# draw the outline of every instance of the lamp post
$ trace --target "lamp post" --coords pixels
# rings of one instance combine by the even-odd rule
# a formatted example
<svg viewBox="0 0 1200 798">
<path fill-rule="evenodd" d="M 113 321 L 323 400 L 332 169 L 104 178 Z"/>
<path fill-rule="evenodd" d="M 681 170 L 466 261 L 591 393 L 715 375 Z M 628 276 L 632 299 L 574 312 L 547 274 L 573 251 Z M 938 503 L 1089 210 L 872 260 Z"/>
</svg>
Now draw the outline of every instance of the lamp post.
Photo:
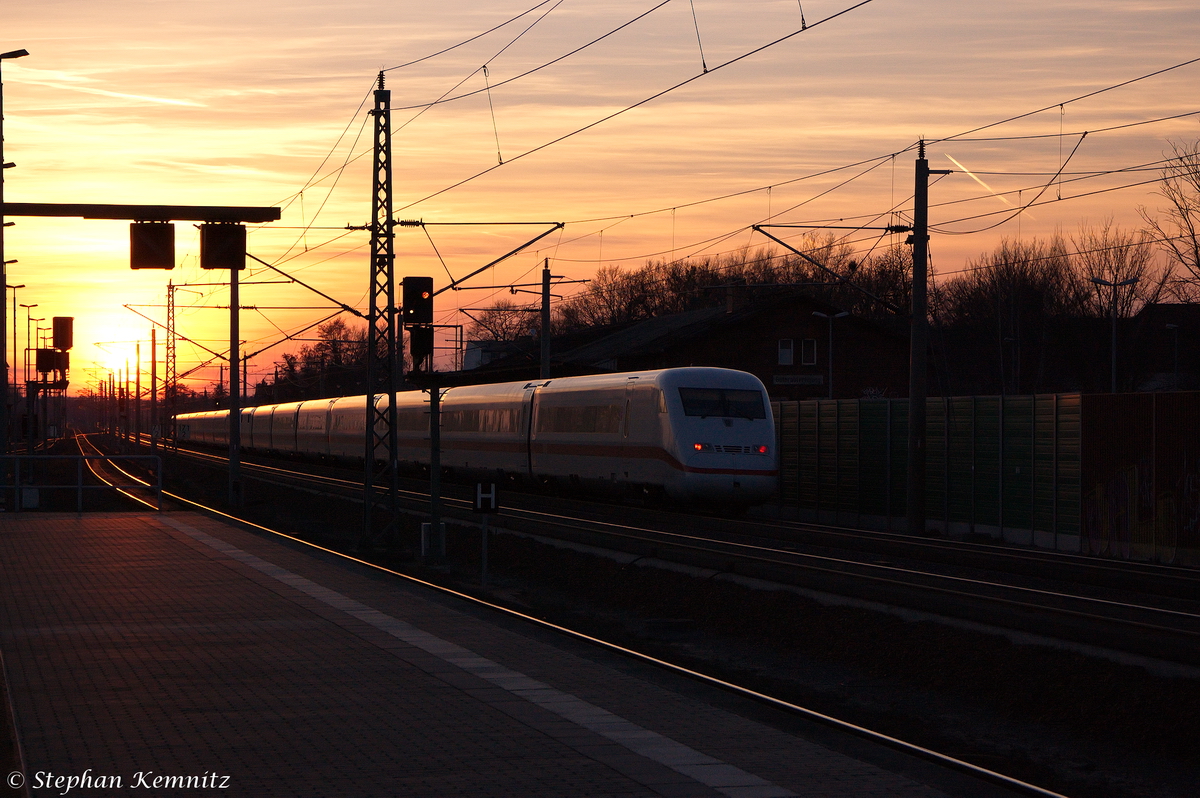
<svg viewBox="0 0 1200 798">
<path fill-rule="evenodd" d="M 6 288 L 13 290 L 12 308 L 13 310 L 13 329 L 12 352 L 12 385 L 13 385 L 11 409 L 15 412 L 15 407 L 19 397 L 17 374 L 17 342 L 18 338 L 17 325 L 17 290 L 27 287 L 23 284 L 18 285 L 6 285 Z"/>
<path fill-rule="evenodd" d="M 39 306 L 37 303 L 27 304 L 22 303 L 20 307 L 25 308 L 27 312 L 26 344 L 23 362 L 22 380 L 28 383 L 29 375 L 29 355 L 31 322 L 35 320 L 31 316 L 31 309 Z M 14 377 L 15 375 L 15 363 L 14 365 Z M 38 322 L 43 319 L 37 319 Z"/>
<path fill-rule="evenodd" d="M 6 225 L 4 218 L 4 171 L 14 165 L 5 161 L 3 151 L 3 83 L 0 77 L 0 284 L 7 285 L 6 264 L 4 257 L 4 232 Z M 0 401 L 0 454 L 8 453 L 8 429 L 9 423 L 7 402 L 8 390 L 8 372 L 7 367 L 0 378 L 0 397 L 4 397 L 6 401 Z M 0 65 L 5 60 L 20 58 L 29 55 L 27 50 L 22 49 L 0 53 Z M 7 352 L 6 325 L 0 323 L 0 353 Z"/>
<path fill-rule="evenodd" d="M 1107 281 L 1097 277 L 1093 277 L 1089 279 L 1095 284 L 1110 287 L 1112 291 L 1111 306 L 1111 393 L 1115 394 L 1117 390 L 1117 302 L 1118 288 L 1135 285 L 1140 279 L 1132 278 L 1118 282 Z"/>
<path fill-rule="evenodd" d="M 812 315 L 818 317 L 828 320 L 828 358 L 829 362 L 828 367 L 829 372 L 828 387 L 828 399 L 834 399 L 833 386 L 833 377 L 834 373 L 833 356 L 833 320 L 850 316 L 849 312 L 841 312 L 834 314 L 826 314 L 815 310 Z"/>
<path fill-rule="evenodd" d="M 1168 323 L 1164 327 L 1172 332 L 1174 337 L 1174 379 L 1173 390 L 1179 391 L 1179 361 L 1178 357 L 1179 353 L 1178 343 L 1179 339 L 1178 333 L 1179 325 Z"/>
</svg>

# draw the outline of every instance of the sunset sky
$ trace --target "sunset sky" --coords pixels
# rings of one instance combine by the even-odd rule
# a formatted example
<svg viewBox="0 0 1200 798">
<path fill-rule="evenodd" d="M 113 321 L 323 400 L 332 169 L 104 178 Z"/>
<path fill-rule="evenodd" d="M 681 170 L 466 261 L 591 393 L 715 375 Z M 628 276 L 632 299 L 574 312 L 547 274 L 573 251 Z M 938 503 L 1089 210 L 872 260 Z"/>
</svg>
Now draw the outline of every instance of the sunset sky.
<svg viewBox="0 0 1200 798">
<path fill-rule="evenodd" d="M 554 274 L 587 279 L 601 263 L 636 268 L 648 259 L 722 253 L 767 243 L 748 228 L 754 223 L 887 224 L 892 207 L 908 208 L 917 138 L 927 138 L 932 168 L 972 170 L 938 179 L 930 191 L 935 279 L 949 279 L 1004 237 L 1077 233 L 1082 222 L 1140 225 L 1137 209 L 1161 206 L 1153 180 L 1169 143 L 1200 139 L 1200 61 L 1200 21 L 1193 1 L 1111 3 L 948 0 L 845 2 L 674 0 L 492 0 L 199 3 L 182 4 L 129 0 L 8 0 L 0 51 L 29 49 L 31 56 L 3 63 L 6 179 L 8 201 L 279 205 L 283 220 L 250 230 L 250 252 L 351 305 L 366 308 L 368 234 L 344 230 L 370 218 L 370 94 L 382 69 L 392 93 L 396 208 L 398 218 L 486 224 L 427 228 L 398 230 L 398 276 L 428 274 L 442 287 L 545 229 L 488 226 L 487 222 L 568 222 L 566 228 L 468 284 L 479 288 L 535 281 L 542 258 L 551 257 Z M 126 222 L 22 219 L 6 231 L 8 279 L 36 316 L 75 316 L 74 390 L 130 359 L 137 339 L 147 361 L 151 324 L 124 306 L 165 321 L 166 283 L 215 283 L 221 274 L 198 269 L 198 233 L 186 223 L 176 223 L 178 268 L 172 272 L 130 272 Z M 293 284 L 245 286 L 241 332 L 251 353 L 333 312 L 322 299 Z M 203 285 L 177 295 L 179 332 L 223 352 L 228 340 L 227 289 Z M 469 323 L 456 309 L 482 307 L 510 293 L 504 288 L 439 295 L 438 323 Z M 268 373 L 292 343 L 264 350 L 249 364 L 252 383 Z M 180 343 L 179 372 L 203 360 L 202 350 Z M 279 281 L 272 271 L 244 271 L 243 282 Z M 217 379 L 215 365 L 188 382 L 198 390 Z M 690 79 L 690 83 L 606 121 L 600 120 Z M 443 54 L 406 66 L 509 21 L 507 25 Z M 618 29 L 564 60 L 505 83 Z M 1009 209 L 1040 194 L 1036 207 L 1018 217 Z M 851 232 L 863 253 L 878 239 Z M 12 335 L 12 293 L 3 315 Z M 17 325 L 24 346 L 25 311 Z"/>
</svg>

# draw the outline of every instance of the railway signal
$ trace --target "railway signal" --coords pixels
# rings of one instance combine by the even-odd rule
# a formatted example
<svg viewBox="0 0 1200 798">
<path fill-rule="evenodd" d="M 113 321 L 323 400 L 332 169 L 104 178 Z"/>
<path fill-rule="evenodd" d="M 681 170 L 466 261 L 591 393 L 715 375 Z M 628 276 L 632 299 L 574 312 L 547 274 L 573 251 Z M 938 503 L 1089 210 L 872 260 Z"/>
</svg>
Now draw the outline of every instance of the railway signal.
<svg viewBox="0 0 1200 798">
<path fill-rule="evenodd" d="M 434 347 L 434 327 L 426 325 L 412 327 L 408 329 L 410 353 L 414 372 L 429 371 L 433 369 L 426 367 L 426 361 L 432 356 Z"/>
<path fill-rule="evenodd" d="M 402 279 L 402 317 L 404 326 L 433 325 L 433 277 L 413 277 L 409 276 Z"/>
<path fill-rule="evenodd" d="M 401 317 L 409 337 L 409 348 L 414 372 L 432 371 L 431 359 L 434 347 L 433 312 L 433 278 L 425 276 L 410 276 L 402 279 L 402 300 Z"/>
</svg>

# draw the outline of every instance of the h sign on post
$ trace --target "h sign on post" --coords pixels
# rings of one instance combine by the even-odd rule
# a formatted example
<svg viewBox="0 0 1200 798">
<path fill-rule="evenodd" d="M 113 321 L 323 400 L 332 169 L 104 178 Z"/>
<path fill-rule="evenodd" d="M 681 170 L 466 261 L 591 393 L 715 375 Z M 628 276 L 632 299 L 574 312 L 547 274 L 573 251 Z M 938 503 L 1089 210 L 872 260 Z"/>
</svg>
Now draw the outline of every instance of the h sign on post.
<svg viewBox="0 0 1200 798">
<path fill-rule="evenodd" d="M 474 509 L 475 513 L 492 514 L 499 512 L 498 492 L 496 483 L 477 483 L 475 494 Z"/>
</svg>

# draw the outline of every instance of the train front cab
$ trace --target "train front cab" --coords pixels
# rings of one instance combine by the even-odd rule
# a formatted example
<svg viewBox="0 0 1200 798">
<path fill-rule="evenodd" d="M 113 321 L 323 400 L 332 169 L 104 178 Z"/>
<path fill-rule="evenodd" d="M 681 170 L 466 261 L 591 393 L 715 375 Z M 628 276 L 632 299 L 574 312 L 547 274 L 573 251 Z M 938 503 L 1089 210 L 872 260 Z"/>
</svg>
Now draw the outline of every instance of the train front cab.
<svg viewBox="0 0 1200 798">
<path fill-rule="evenodd" d="M 689 368 L 664 371 L 657 378 L 669 419 L 664 444 L 679 464 L 681 470 L 667 488 L 668 496 L 682 500 L 749 505 L 770 500 L 778 490 L 778 458 L 775 449 L 774 423 L 766 390 L 754 375 L 731 370 Z"/>
</svg>

